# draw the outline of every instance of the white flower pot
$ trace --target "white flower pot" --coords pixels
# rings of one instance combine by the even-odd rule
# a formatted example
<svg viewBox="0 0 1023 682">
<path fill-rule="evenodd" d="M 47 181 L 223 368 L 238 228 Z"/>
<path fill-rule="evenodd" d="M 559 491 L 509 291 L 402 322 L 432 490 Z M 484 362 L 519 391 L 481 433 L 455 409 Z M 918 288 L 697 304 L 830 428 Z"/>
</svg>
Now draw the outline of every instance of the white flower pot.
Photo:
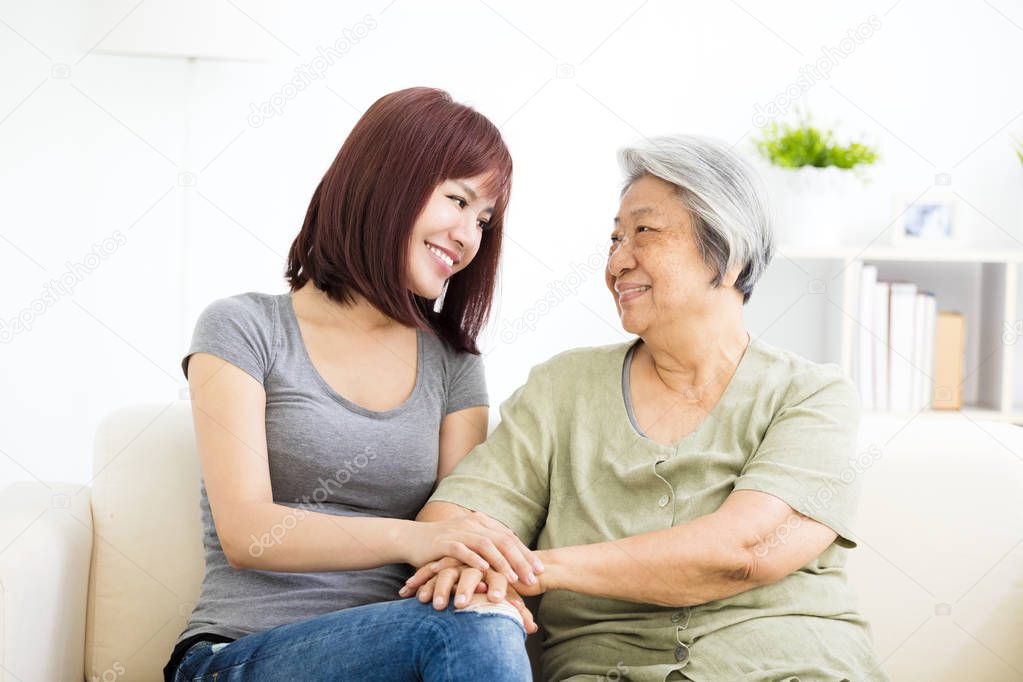
<svg viewBox="0 0 1023 682">
<path fill-rule="evenodd" d="M 776 179 L 774 220 L 776 243 L 781 247 L 832 247 L 842 244 L 844 232 L 849 228 L 850 201 L 854 201 L 857 188 L 860 182 L 853 172 L 835 167 L 822 168 L 806 166 L 796 169 L 776 168 Z"/>
</svg>

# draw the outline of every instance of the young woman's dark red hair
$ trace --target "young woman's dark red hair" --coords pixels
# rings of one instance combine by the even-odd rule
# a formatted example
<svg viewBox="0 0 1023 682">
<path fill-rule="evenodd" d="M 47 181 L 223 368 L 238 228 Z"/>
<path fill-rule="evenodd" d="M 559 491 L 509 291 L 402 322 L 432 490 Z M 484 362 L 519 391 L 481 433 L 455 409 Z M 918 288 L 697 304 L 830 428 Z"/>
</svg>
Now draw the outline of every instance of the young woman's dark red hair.
<svg viewBox="0 0 1023 682">
<path fill-rule="evenodd" d="M 498 130 L 488 119 L 471 108 L 456 102 L 443 90 L 419 87 L 394 92 L 377 100 L 359 120 L 313 194 L 302 229 L 290 249 L 286 277 L 293 293 L 310 280 L 337 303 L 351 303 L 353 294 L 361 295 L 382 313 L 403 324 L 430 329 L 459 350 L 477 353 L 476 338 L 489 314 L 497 273 L 503 220 L 511 189 L 512 159 Z M 447 179 L 472 177 L 489 173 L 484 192 L 496 198 L 490 224 L 472 264 L 449 279 L 441 310 L 434 313 L 434 302 L 411 293 L 408 280 L 409 240 L 413 225 L 435 187 Z"/>
</svg>

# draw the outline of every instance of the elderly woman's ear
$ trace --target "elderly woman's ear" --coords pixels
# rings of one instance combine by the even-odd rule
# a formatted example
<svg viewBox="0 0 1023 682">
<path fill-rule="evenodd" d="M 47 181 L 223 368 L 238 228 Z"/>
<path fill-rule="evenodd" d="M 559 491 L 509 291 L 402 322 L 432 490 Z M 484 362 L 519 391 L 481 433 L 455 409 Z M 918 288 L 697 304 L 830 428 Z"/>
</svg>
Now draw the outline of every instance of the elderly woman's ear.
<svg viewBox="0 0 1023 682">
<path fill-rule="evenodd" d="M 734 288 L 737 281 L 743 269 L 741 265 L 738 264 L 725 271 L 724 275 L 721 282 L 722 287 Z"/>
</svg>

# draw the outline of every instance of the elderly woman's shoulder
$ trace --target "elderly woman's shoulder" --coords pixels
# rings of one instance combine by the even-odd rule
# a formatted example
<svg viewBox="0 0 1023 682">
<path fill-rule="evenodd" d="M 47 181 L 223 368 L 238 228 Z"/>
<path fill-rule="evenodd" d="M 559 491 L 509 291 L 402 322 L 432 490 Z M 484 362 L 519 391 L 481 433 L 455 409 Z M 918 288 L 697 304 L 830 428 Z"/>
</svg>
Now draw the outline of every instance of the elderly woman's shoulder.
<svg viewBox="0 0 1023 682">
<path fill-rule="evenodd" d="M 599 374 L 608 372 L 620 374 L 626 353 L 633 342 L 629 342 L 605 345 L 572 348 L 558 353 L 533 368 L 531 375 L 541 375 L 562 381 L 574 378 L 582 379 L 591 378 Z"/>
<path fill-rule="evenodd" d="M 853 382 L 837 363 L 818 363 L 792 351 L 774 346 L 759 340 L 756 345 L 761 366 L 758 370 L 758 375 L 765 385 L 774 387 L 783 393 L 789 401 L 799 401 L 822 391 L 826 391 L 841 395 L 848 400 L 858 400 L 858 392 Z"/>
</svg>

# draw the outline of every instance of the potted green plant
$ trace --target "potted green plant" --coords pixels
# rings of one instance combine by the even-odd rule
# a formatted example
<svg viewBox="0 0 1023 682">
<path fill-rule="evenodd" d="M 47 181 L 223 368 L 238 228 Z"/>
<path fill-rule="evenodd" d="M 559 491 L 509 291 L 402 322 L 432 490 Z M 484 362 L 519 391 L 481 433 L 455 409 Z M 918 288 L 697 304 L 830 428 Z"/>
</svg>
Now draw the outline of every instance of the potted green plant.
<svg viewBox="0 0 1023 682">
<path fill-rule="evenodd" d="M 777 239 L 784 246 L 828 246 L 840 243 L 842 232 L 848 228 L 849 202 L 854 201 L 855 183 L 862 182 L 865 176 L 865 169 L 877 161 L 878 153 L 874 148 L 860 142 L 838 143 L 831 129 L 822 129 L 812 124 L 806 116 L 801 114 L 797 123 L 770 122 L 754 142 L 758 153 L 778 170 L 781 180 L 780 196 L 775 197 Z"/>
</svg>

